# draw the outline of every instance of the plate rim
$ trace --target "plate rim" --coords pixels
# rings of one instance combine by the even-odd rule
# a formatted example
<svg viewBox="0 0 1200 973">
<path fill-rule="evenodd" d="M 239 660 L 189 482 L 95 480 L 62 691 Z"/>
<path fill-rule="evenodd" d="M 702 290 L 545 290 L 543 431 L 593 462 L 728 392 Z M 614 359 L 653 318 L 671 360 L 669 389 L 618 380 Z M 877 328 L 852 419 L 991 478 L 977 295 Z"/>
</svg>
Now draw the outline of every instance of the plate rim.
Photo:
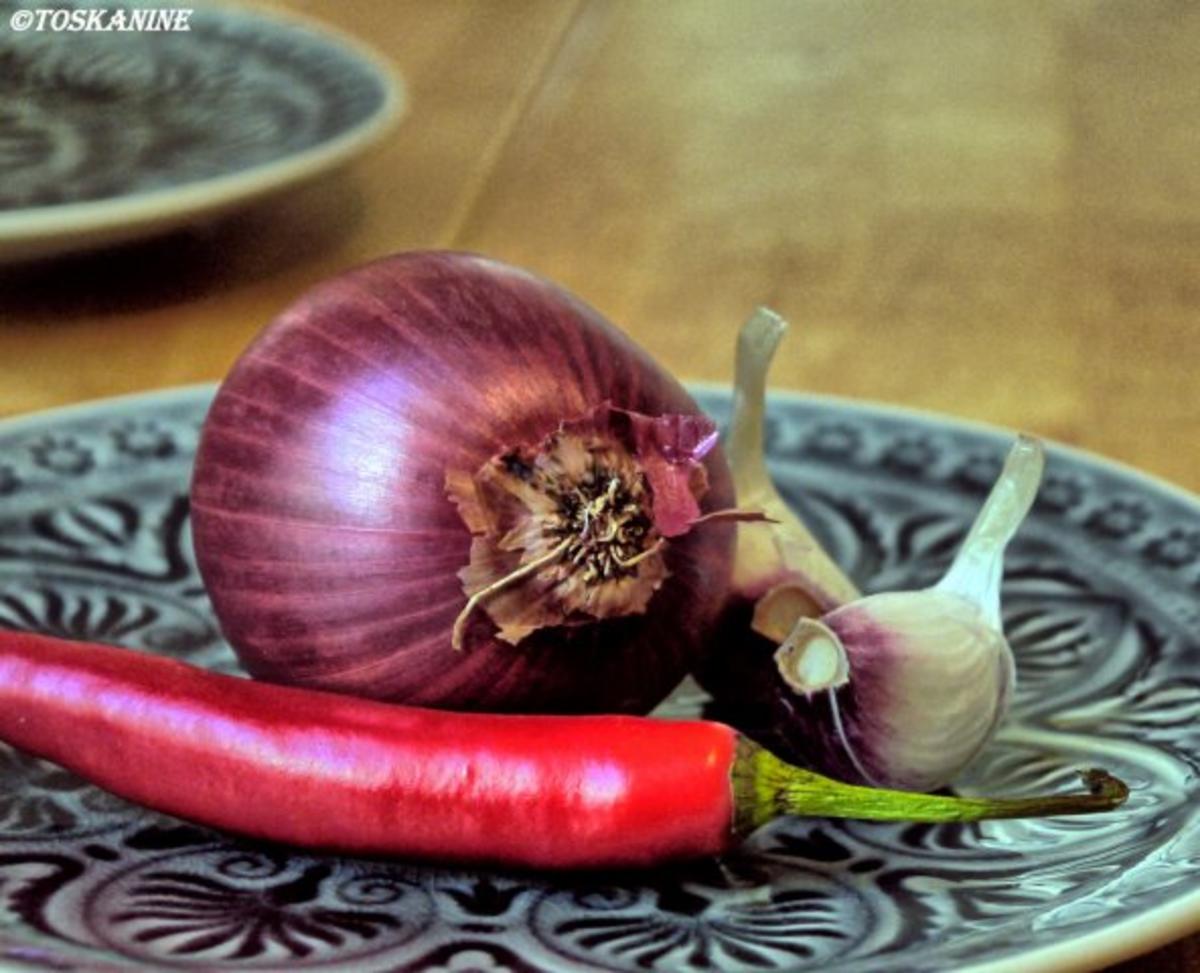
<svg viewBox="0 0 1200 973">
<path fill-rule="evenodd" d="M 339 166 L 376 143 L 408 114 L 408 88 L 398 68 L 364 41 L 325 21 L 262 3 L 236 4 L 223 1 L 205 4 L 205 12 L 219 18 L 249 19 L 271 28 L 299 29 L 333 46 L 368 69 L 383 89 L 383 101 L 370 115 L 337 136 L 288 155 L 233 172 L 150 191 L 57 205 L 0 211 L 0 263 L 39 259 L 85 250 L 106 243 L 132 239 L 151 231 L 170 229 L 203 217 L 211 217 Z"/>
<path fill-rule="evenodd" d="M 1183 939 L 1200 930 L 1200 888 L 1142 915 L 1125 918 L 1102 929 L 999 959 L 987 960 L 961 968 L 960 973 L 1093 973 L 1102 967 L 1127 960 Z"/>
<path fill-rule="evenodd" d="M 1126 960 L 1167 945 L 1200 931 L 1200 887 L 1147 912 L 1121 919 L 1102 928 L 1000 958 L 972 961 L 958 968 L 962 973 L 1083 973 Z M 215 393 L 220 381 L 210 380 L 90 398 L 79 402 L 0 417 L 0 434 L 15 433 L 40 424 L 83 419 L 102 408 L 125 408 L 203 398 Z M 771 389 L 768 398 L 798 404 L 812 403 L 863 413 L 882 414 L 993 437 L 1011 437 L 1016 431 L 1004 426 L 898 404 L 790 389 Z M 1045 438 L 1048 447 L 1072 458 L 1113 471 L 1184 502 L 1200 515 L 1200 496 L 1179 485 L 1100 454 Z M 713 395 L 729 393 L 728 385 L 709 381 L 683 381 L 687 391 Z M 16 973 L 25 968 L 0 958 L 0 973 Z M 1200 830 L 1200 816 L 1191 823 Z"/>
<path fill-rule="evenodd" d="M 1097 465 L 1170 495 L 1177 500 L 1197 506 L 1200 514 L 1200 493 L 1157 474 L 1142 470 L 1130 464 L 1083 447 L 1073 445 L 1030 429 L 1022 429 L 974 418 L 957 416 L 934 409 L 868 398 L 813 392 L 790 388 L 768 388 L 768 400 L 779 399 L 801 403 L 809 402 L 858 412 L 881 413 L 960 431 L 1000 439 L 1011 439 L 1023 431 L 1035 436 L 1050 450 L 1076 461 Z M 688 392 L 697 391 L 703 394 L 720 394 L 729 390 L 729 384 L 708 380 L 703 381 L 680 379 Z"/>
<path fill-rule="evenodd" d="M 973 418 L 957 416 L 931 409 L 874 399 L 813 392 L 791 388 L 769 388 L 768 400 L 780 400 L 799 404 L 810 403 L 865 413 L 881 413 L 998 439 L 1012 438 L 1020 432 L 1017 428 Z M 92 409 L 107 405 L 135 404 L 139 400 L 168 399 L 202 394 L 207 390 L 216 391 L 222 380 L 217 378 L 95 396 L 77 401 L 0 416 L 0 432 L 7 432 L 25 422 L 35 423 L 43 419 L 70 419 L 75 412 L 82 416 Z M 1157 474 L 1147 472 L 1118 459 L 1038 433 L 1032 432 L 1049 450 L 1080 462 L 1096 465 L 1165 493 L 1178 501 L 1195 506 L 1200 515 L 1200 493 Z M 690 394 L 715 395 L 728 394 L 729 384 L 710 380 L 683 379 L 677 379 Z"/>
</svg>

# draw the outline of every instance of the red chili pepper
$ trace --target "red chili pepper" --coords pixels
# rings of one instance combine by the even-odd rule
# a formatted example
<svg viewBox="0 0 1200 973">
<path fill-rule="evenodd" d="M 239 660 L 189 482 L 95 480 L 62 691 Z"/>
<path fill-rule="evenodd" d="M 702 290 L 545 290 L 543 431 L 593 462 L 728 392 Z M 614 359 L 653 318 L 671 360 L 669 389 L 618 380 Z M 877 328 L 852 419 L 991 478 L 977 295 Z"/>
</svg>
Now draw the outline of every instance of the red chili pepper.
<svg viewBox="0 0 1200 973">
<path fill-rule="evenodd" d="M 0 740 L 64 766 L 116 794 L 154 809 L 244 835 L 308 847 L 357 853 L 560 868 L 646 865 L 671 859 L 721 854 L 742 834 L 780 813 L 915 820 L 959 820 L 1104 810 L 1122 803 L 1126 788 L 1100 771 L 1087 772 L 1090 793 L 1006 801 L 941 797 L 847 786 L 784 764 L 720 723 L 617 716 L 562 717 L 467 714 L 411 708 L 239 679 L 140 652 L 0 631 Z"/>
</svg>

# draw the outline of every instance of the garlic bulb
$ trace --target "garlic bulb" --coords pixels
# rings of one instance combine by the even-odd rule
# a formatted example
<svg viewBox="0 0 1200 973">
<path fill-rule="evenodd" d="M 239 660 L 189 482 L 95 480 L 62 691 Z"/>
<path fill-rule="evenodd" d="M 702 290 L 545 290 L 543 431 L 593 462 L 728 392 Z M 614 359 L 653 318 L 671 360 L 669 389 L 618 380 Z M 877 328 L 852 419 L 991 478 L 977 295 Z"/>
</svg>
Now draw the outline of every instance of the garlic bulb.
<svg viewBox="0 0 1200 973">
<path fill-rule="evenodd" d="M 932 790 L 949 782 L 989 741 L 1006 711 L 1015 681 L 1015 664 L 1000 621 L 1000 588 L 1005 548 L 1031 508 L 1041 477 L 1045 456 L 1038 440 L 1020 436 L 945 577 L 928 590 L 860 595 L 770 483 L 761 441 L 766 371 L 786 325 L 776 315 L 761 309 L 747 323 L 739 340 L 738 383 L 729 450 L 740 508 L 763 507 L 777 524 L 739 524 L 734 582 L 738 590 L 726 612 L 721 650 L 699 678 L 718 700 L 717 710 L 785 758 L 847 780 L 910 790 Z"/>
<path fill-rule="evenodd" d="M 1044 451 L 1036 440 L 1022 436 L 1013 447 L 1004 468 L 947 574 L 934 587 L 914 592 L 892 592 L 862 597 L 816 619 L 800 618 L 774 656 L 783 681 L 802 695 L 825 694 L 832 724 L 859 776 L 872 784 L 928 791 L 943 785 L 968 764 L 991 737 L 1006 710 L 1015 682 L 1015 661 L 1000 624 L 1000 588 L 1004 549 L 1032 504 L 1041 475 Z M 850 684 L 857 703 L 853 723 L 843 716 L 838 693 Z"/>
</svg>

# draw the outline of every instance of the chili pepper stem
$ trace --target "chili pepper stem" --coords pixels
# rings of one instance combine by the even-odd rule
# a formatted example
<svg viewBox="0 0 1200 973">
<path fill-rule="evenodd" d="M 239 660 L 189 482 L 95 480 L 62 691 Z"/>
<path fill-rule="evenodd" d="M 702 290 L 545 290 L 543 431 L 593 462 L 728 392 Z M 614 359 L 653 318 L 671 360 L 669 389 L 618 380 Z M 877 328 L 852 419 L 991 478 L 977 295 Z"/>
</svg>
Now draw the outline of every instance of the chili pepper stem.
<svg viewBox="0 0 1200 973">
<path fill-rule="evenodd" d="M 873 788 L 843 783 L 785 763 L 759 745 L 740 738 L 733 773 L 735 808 L 734 831 L 743 837 L 779 815 L 915 822 L 963 822 L 993 819 L 1093 813 L 1114 809 L 1126 801 L 1129 788 L 1119 779 L 1098 768 L 1080 771 L 1087 793 L 1042 795 L 1022 798 L 959 797 Z"/>
</svg>

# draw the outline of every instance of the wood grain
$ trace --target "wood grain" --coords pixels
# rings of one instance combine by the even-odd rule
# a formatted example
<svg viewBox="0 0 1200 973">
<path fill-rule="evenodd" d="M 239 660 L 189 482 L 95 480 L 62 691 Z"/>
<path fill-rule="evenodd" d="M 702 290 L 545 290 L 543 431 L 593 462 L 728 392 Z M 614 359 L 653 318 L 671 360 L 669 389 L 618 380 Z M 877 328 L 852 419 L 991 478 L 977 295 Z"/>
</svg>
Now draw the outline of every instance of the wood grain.
<svg viewBox="0 0 1200 973">
<path fill-rule="evenodd" d="M 572 288 L 627 329 L 681 377 L 725 381 L 734 329 L 753 306 L 769 303 L 796 325 L 773 377 L 780 386 L 896 403 L 1028 430 L 1097 452 L 1196 490 L 1200 489 L 1200 84 L 1200 6 L 1179 0 L 682 0 L 671 2 L 457 0 L 453 3 L 293 0 L 281 6 L 327 21 L 375 45 L 395 62 L 410 84 L 411 114 L 387 141 L 338 175 L 210 227 L 90 257 L 0 270 L 0 415 L 123 392 L 219 378 L 252 335 L 305 286 L 343 267 L 394 250 L 433 245 L 476 249 L 535 268 Z M 1199 938 L 1119 966 L 1121 973 L 1200 968 Z"/>
<path fill-rule="evenodd" d="M 1041 4 L 757 3 L 745 5 L 697 4 L 683 20 L 677 4 L 591 4 L 586 7 L 455 244 L 500 254 L 542 270 L 587 295 L 683 375 L 725 379 L 731 332 L 751 306 L 768 302 L 794 321 L 795 332 L 774 377 L 784 386 L 902 403 L 1025 429 L 1095 450 L 1195 488 L 1200 484 L 1200 451 L 1172 448 L 1200 428 L 1200 395 L 1195 386 L 1200 225 L 1162 203 L 1164 184 L 1182 199 L 1200 199 L 1200 165 L 1176 147 L 1192 95 L 1177 95 L 1183 51 L 1200 52 L 1200 22 L 1184 8 L 1078 4 L 1054 17 Z M 1122 131 L 1138 141 L 1140 167 L 1128 163 Z"/>
<path fill-rule="evenodd" d="M 217 224 L 97 255 L 0 270 L 0 416 L 119 393 L 220 378 L 249 339 L 305 287 L 345 267 L 397 250 L 437 246 L 451 236 L 506 135 L 502 120 L 518 112 L 572 20 L 573 6 L 552 0 L 459 0 L 444 5 L 410 0 L 385 4 L 287 3 L 308 16 L 319 15 L 389 55 L 406 79 L 413 108 L 394 135 L 344 172 Z"/>
<path fill-rule="evenodd" d="M 252 334 L 306 285 L 344 266 L 396 249 L 445 244 L 478 249 L 531 266 L 565 282 L 640 338 L 668 367 L 687 378 L 725 380 L 732 332 L 751 306 L 768 302 L 793 320 L 796 330 L 773 378 L 782 386 L 899 403 L 1025 429 L 1096 451 L 1195 489 L 1200 486 L 1200 449 L 1179 449 L 1200 427 L 1200 394 L 1194 382 L 1200 289 L 1200 166 L 1195 165 L 1200 88 L 1188 81 L 1200 44 L 1200 9 L 1168 2 L 874 2 L 512 3 L 484 0 L 446 4 L 297 1 L 287 5 L 374 43 L 398 64 L 411 85 L 412 114 L 389 140 L 338 177 L 217 225 L 88 259 L 0 272 L 0 362 L 9 363 L 0 392 L 0 414 L 126 391 L 219 377 Z"/>
</svg>

